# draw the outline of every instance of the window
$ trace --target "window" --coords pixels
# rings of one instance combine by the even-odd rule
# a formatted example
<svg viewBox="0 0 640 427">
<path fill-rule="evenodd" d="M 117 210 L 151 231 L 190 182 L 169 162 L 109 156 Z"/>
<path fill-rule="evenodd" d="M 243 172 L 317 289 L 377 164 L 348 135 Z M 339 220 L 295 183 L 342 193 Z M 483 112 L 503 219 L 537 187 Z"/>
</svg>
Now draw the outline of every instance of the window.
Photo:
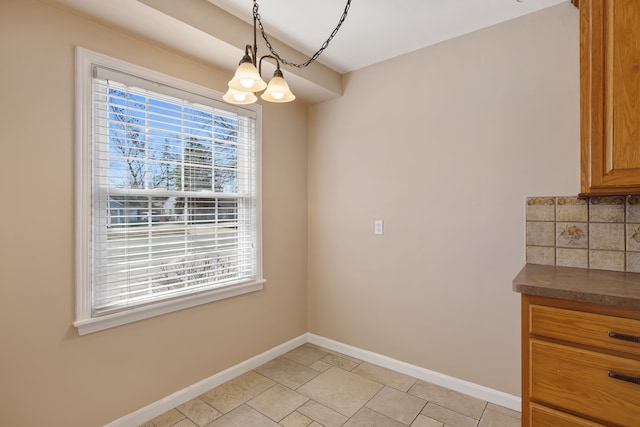
<svg viewBox="0 0 640 427">
<path fill-rule="evenodd" d="M 83 334 L 262 288 L 260 239 L 259 106 L 241 108 L 220 102 L 221 95 L 208 89 L 83 49 L 77 48 L 78 137 L 77 146 L 77 319 L 74 323 Z"/>
</svg>

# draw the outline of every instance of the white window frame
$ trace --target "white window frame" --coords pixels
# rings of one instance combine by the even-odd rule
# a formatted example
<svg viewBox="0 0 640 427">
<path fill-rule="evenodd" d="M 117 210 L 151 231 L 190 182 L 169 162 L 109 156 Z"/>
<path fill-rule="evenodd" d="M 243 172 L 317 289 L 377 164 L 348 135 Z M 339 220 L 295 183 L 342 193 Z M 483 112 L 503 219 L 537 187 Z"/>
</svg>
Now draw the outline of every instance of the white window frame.
<svg viewBox="0 0 640 427">
<path fill-rule="evenodd" d="M 262 270 L 261 153 L 261 106 L 256 104 L 240 107 L 224 103 L 222 99 L 222 94 L 211 89 L 89 50 L 77 46 L 76 53 L 76 171 L 75 181 L 76 201 L 76 319 L 73 323 L 80 335 L 86 334 L 187 308 L 263 289 L 265 281 Z M 137 306 L 132 308 L 99 316 L 93 316 L 92 225 L 93 218 L 92 203 L 93 180 L 92 171 L 93 151 L 92 112 L 93 105 L 92 96 L 93 67 L 97 65 L 132 75 L 150 82 L 177 89 L 208 98 L 212 104 L 227 110 L 255 117 L 256 137 L 256 172 L 255 207 L 257 252 L 255 269 L 256 275 L 253 280 L 228 285 L 207 291 Z"/>
</svg>

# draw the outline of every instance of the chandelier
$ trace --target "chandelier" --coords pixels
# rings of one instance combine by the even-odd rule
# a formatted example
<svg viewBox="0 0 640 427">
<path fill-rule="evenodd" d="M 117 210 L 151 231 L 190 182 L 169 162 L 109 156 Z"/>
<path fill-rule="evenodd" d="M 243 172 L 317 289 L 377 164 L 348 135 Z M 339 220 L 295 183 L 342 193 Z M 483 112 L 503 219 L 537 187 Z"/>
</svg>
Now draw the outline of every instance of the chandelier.
<svg viewBox="0 0 640 427">
<path fill-rule="evenodd" d="M 256 0 L 253 0 L 253 24 L 254 36 L 253 45 L 246 45 L 244 55 L 241 60 L 232 80 L 228 82 L 228 90 L 223 97 L 226 102 L 237 104 L 250 104 L 257 101 L 256 93 L 264 91 L 260 96 L 265 101 L 280 103 L 292 101 L 297 97 L 291 92 L 280 68 L 281 64 L 299 68 L 304 68 L 313 63 L 328 46 L 330 42 L 337 33 L 346 18 L 352 0 L 347 0 L 344 11 L 337 25 L 328 38 L 316 53 L 303 63 L 292 63 L 282 58 L 273 48 L 267 36 L 258 11 L 259 7 Z M 272 78 L 268 84 L 262 79 L 262 61 L 268 58 L 275 60 L 276 69 Z M 257 58 L 257 30 L 258 26 L 265 43 L 271 54 Z"/>
</svg>

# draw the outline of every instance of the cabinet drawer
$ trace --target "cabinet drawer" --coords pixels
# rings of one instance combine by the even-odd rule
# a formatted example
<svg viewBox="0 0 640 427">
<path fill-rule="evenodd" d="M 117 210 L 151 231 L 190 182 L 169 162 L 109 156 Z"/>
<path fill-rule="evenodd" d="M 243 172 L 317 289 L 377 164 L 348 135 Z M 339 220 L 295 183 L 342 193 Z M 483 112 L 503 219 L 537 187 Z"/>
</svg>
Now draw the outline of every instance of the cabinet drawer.
<svg viewBox="0 0 640 427">
<path fill-rule="evenodd" d="M 626 427 L 637 427 L 640 417 L 640 385 L 610 377 L 609 372 L 637 379 L 640 378 L 640 361 L 610 355 L 539 340 L 530 339 L 530 356 L 531 365 L 529 382 L 531 401 L 548 404 L 596 419 Z"/>
<path fill-rule="evenodd" d="M 586 345 L 593 346 L 604 349 L 620 351 L 640 357 L 640 342 L 633 341 L 640 338 L 640 320 L 616 317 L 539 305 L 531 305 L 529 313 L 530 317 L 530 334 Z M 613 333 L 617 336 L 612 338 Z"/>
<path fill-rule="evenodd" d="M 529 426 L 542 427 L 606 427 L 603 425 L 586 420 L 558 411 L 540 405 L 530 404 L 530 412 L 531 420 Z"/>
</svg>

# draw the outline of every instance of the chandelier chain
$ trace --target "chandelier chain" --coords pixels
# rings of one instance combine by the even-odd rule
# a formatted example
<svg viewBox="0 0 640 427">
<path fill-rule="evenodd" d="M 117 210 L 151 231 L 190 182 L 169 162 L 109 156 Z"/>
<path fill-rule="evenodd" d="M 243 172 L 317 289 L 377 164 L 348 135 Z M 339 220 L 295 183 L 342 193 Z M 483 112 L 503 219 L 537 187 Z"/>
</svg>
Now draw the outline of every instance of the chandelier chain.
<svg viewBox="0 0 640 427">
<path fill-rule="evenodd" d="M 260 18 L 258 2 L 254 1 L 253 12 L 254 19 L 258 22 L 259 28 L 267 47 L 273 56 L 279 60 L 283 64 L 298 68 L 305 68 L 316 60 L 328 46 L 331 41 L 337 33 L 347 16 L 351 4 L 351 0 L 347 0 L 347 2 L 343 13 L 337 25 L 328 38 L 316 52 L 306 61 L 302 63 L 292 63 L 280 57 L 278 53 L 273 48 L 267 36 Z"/>
</svg>

